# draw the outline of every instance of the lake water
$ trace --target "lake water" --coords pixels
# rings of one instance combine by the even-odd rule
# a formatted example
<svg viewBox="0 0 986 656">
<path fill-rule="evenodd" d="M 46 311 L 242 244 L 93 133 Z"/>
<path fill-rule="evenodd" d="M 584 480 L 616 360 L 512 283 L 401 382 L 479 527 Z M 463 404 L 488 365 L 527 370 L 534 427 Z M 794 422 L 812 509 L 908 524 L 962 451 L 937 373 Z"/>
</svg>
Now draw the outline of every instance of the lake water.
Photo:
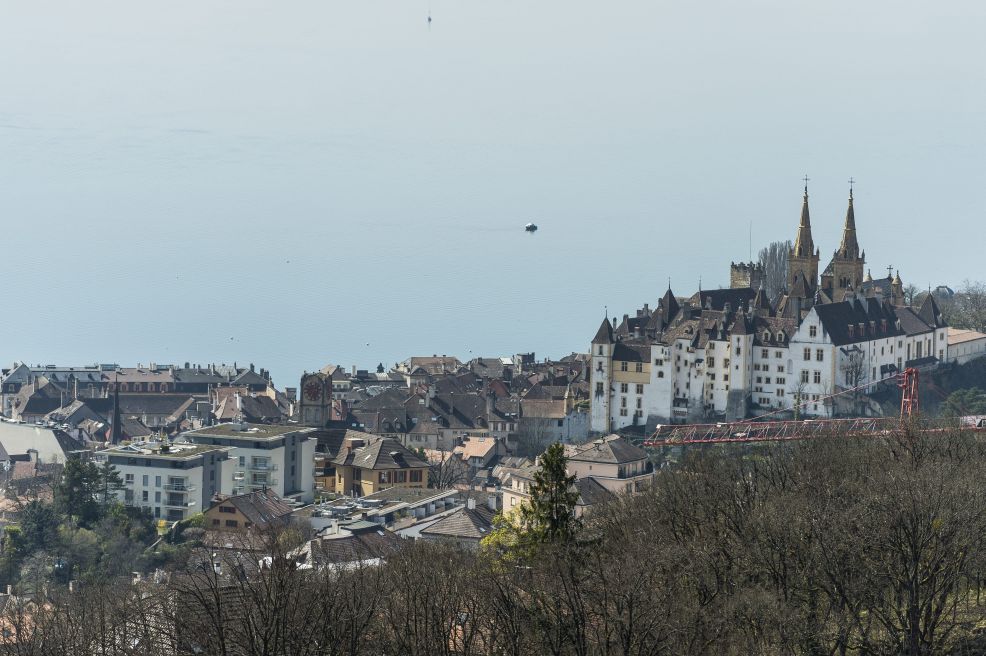
<svg viewBox="0 0 986 656">
<path fill-rule="evenodd" d="M 840 2 L 805 8 L 779 2 L 654 3 L 405 1 L 338 2 L 182 1 L 160 4 L 99 1 L 4 3 L 0 39 L 0 214 L 3 220 L 4 288 L 0 359 L 36 362 L 252 362 L 270 368 L 281 387 L 330 362 L 371 368 L 415 354 L 504 355 L 525 351 L 556 357 L 587 348 L 607 305 L 617 315 L 661 296 L 670 276 L 679 295 L 728 283 L 728 263 L 753 251 L 770 240 L 794 238 L 804 171 L 810 174 L 815 240 L 826 254 L 838 245 L 849 176 L 855 176 L 860 241 L 876 274 L 892 263 L 919 286 L 986 277 L 973 260 L 983 240 L 955 238 L 982 219 L 984 72 L 984 9 L 974 2 L 943 8 Z M 529 220 L 541 226 L 533 236 L 522 229 Z"/>
</svg>

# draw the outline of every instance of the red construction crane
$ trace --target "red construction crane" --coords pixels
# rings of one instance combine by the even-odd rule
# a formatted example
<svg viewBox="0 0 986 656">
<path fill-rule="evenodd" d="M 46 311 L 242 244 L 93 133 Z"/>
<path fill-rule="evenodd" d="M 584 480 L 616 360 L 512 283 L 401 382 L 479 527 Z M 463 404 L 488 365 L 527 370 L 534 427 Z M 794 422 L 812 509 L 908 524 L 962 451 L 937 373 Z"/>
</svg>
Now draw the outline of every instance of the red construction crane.
<svg viewBox="0 0 986 656">
<path fill-rule="evenodd" d="M 764 421 L 765 418 L 787 410 L 779 410 L 750 419 L 710 424 L 678 424 L 658 425 L 654 433 L 643 442 L 643 446 L 656 447 L 689 444 L 728 443 L 798 440 L 825 435 L 860 436 L 890 435 L 919 412 L 918 369 L 908 368 L 900 374 L 876 382 L 890 381 L 896 378 L 898 387 L 902 389 L 901 415 L 896 417 Z M 964 429 L 979 430 L 986 428 L 986 421 L 976 418 L 963 418 L 977 420 L 960 422 Z M 859 387 L 847 389 L 819 400 L 824 401 L 876 383 L 868 383 Z"/>
</svg>

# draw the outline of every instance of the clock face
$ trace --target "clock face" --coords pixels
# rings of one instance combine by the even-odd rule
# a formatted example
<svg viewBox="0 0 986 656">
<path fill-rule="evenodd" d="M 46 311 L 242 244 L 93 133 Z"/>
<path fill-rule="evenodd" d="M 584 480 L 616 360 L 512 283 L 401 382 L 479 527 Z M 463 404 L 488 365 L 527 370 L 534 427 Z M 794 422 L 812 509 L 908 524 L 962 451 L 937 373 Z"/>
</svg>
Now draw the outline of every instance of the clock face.
<svg viewBox="0 0 986 656">
<path fill-rule="evenodd" d="M 305 397 L 310 401 L 315 401 L 319 400 L 321 393 L 320 387 L 317 383 L 311 382 L 306 385 L 304 389 Z"/>
</svg>

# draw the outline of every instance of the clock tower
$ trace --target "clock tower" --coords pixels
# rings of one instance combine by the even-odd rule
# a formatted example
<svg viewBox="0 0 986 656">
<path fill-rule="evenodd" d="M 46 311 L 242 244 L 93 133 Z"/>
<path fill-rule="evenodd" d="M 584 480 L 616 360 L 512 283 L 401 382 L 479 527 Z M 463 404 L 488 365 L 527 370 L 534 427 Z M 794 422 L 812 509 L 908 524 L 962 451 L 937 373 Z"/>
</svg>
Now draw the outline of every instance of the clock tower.
<svg viewBox="0 0 986 656">
<path fill-rule="evenodd" d="M 298 408 L 298 416 L 302 425 L 313 427 L 324 427 L 331 417 L 332 391 L 332 385 L 331 376 L 323 373 L 304 373 L 300 382 Z"/>
</svg>

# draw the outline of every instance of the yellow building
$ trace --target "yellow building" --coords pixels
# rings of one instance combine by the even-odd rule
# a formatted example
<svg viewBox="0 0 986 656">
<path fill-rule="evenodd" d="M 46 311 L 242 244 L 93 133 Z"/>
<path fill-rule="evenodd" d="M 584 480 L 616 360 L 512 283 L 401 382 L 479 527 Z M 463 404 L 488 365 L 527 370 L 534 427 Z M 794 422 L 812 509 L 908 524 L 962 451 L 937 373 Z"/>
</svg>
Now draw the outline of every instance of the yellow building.
<svg viewBox="0 0 986 656">
<path fill-rule="evenodd" d="M 347 431 L 344 441 L 332 463 L 335 467 L 334 485 L 336 493 L 357 496 L 364 496 L 392 487 L 425 488 L 428 482 L 428 464 L 411 451 L 395 440 L 356 431 Z"/>
</svg>

